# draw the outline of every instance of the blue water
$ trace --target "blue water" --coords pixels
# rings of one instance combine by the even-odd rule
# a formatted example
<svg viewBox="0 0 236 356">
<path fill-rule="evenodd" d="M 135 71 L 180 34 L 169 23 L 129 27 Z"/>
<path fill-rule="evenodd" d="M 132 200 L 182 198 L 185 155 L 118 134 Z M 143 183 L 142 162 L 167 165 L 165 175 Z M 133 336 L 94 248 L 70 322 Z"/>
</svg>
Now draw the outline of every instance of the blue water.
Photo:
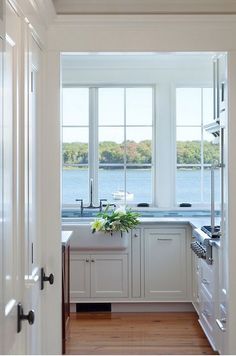
<svg viewBox="0 0 236 356">
<path fill-rule="evenodd" d="M 205 168 L 201 183 L 201 172 L 198 170 L 177 170 L 176 177 L 176 197 L 177 203 L 181 202 L 200 203 L 198 202 L 210 203 L 210 170 Z M 86 202 L 88 202 L 88 170 L 77 169 L 73 170 L 63 170 L 63 204 L 74 204 L 76 198 L 82 199 Z M 146 169 L 138 170 L 132 169 L 127 170 L 127 185 L 126 190 L 134 194 L 134 198 L 131 203 L 151 202 L 151 169 Z M 110 202 L 120 202 L 113 200 L 112 193 L 119 190 L 124 189 L 124 172 L 122 169 L 116 170 L 99 170 L 99 190 L 100 194 L 99 199 L 106 199 Z M 215 175 L 215 193 L 216 201 L 220 201 L 220 174 L 219 170 L 216 170 Z M 203 188 L 202 202 L 201 200 L 201 184 Z"/>
</svg>

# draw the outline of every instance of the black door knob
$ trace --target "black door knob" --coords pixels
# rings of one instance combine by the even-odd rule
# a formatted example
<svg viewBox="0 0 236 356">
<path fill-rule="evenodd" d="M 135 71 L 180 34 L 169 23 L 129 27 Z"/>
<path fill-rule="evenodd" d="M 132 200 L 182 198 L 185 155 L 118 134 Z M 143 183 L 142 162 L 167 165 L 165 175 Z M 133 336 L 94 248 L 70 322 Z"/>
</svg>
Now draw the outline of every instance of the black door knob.
<svg viewBox="0 0 236 356">
<path fill-rule="evenodd" d="M 17 332 L 19 333 L 21 330 L 22 326 L 21 324 L 23 320 L 27 320 L 29 324 L 30 325 L 34 324 L 35 318 L 35 314 L 33 310 L 31 310 L 27 313 L 29 314 L 24 314 L 22 306 L 20 302 L 17 307 Z"/>
<path fill-rule="evenodd" d="M 44 271 L 44 268 L 41 268 L 41 290 L 45 289 L 44 288 L 44 282 L 49 282 L 49 283 L 51 286 L 54 282 L 54 275 L 52 273 L 48 276 L 47 277 Z"/>
</svg>

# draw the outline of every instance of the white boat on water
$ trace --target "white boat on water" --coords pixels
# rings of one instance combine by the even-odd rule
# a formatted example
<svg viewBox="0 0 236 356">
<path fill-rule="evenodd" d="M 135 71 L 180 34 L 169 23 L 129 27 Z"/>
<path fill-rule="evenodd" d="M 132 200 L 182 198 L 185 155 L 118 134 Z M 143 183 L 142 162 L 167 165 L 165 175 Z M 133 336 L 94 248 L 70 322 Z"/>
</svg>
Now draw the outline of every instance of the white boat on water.
<svg viewBox="0 0 236 356">
<path fill-rule="evenodd" d="M 130 201 L 134 199 L 134 194 L 129 192 L 125 192 L 124 190 L 118 190 L 120 191 L 113 192 L 112 195 L 114 200 L 123 200 Z"/>
</svg>

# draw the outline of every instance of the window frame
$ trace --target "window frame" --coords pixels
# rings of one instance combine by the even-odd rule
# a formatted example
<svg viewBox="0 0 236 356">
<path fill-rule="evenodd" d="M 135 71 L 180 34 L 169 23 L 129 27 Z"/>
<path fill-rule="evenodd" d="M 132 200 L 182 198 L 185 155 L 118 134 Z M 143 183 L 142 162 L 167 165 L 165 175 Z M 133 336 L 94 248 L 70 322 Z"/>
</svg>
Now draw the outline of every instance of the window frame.
<svg viewBox="0 0 236 356">
<path fill-rule="evenodd" d="M 212 164 L 204 163 L 204 124 L 203 109 L 204 101 L 203 96 L 204 98 L 203 91 L 205 89 L 212 89 L 213 92 L 213 87 L 204 83 L 198 83 L 198 85 L 188 85 L 181 83 L 174 86 L 175 95 L 174 93 L 175 101 L 174 105 L 175 109 L 175 120 L 174 124 L 175 136 L 175 145 L 174 149 L 175 153 L 175 178 L 174 187 L 175 205 L 178 206 L 180 202 L 177 201 L 177 191 L 176 187 L 177 175 L 177 171 L 178 167 L 199 167 L 201 172 L 200 193 L 200 202 L 193 202 L 192 205 L 202 207 L 210 206 L 208 202 L 207 204 L 203 199 L 204 191 L 204 168 L 210 168 Z M 193 127 L 201 129 L 201 150 L 200 163 L 194 164 L 177 164 L 177 127 Z M 187 89 L 201 89 L 201 125 L 177 125 L 177 89 L 182 89 L 180 88 Z M 213 120 L 213 114 L 212 116 L 212 122 Z"/>
<path fill-rule="evenodd" d="M 63 88 L 89 88 L 89 122 L 88 126 L 80 125 L 64 125 L 62 116 L 61 129 L 63 134 L 63 128 L 70 127 L 88 127 L 89 132 L 88 139 L 88 185 L 93 179 L 93 203 L 98 205 L 99 201 L 98 183 L 99 169 L 99 149 L 99 127 L 122 127 L 126 131 L 126 127 L 151 127 L 152 131 L 152 162 L 150 165 L 151 171 L 151 202 L 149 203 L 151 207 L 156 207 L 156 197 L 157 185 L 155 184 L 156 180 L 156 174 L 157 170 L 156 163 L 156 153 L 157 149 L 156 136 L 156 85 L 150 83 L 146 84 L 143 83 L 139 84 L 135 83 L 135 84 L 72 84 L 62 84 L 62 104 L 63 102 Z M 130 88 L 148 88 L 152 89 L 152 125 L 126 125 L 126 119 L 123 125 L 98 125 L 98 91 L 103 88 L 123 88 L 124 90 Z M 128 167 L 133 166 L 131 164 L 124 161 L 125 162 L 117 165 L 124 167 L 124 171 Z M 73 207 L 77 206 L 76 202 L 73 204 L 63 204 L 62 207 L 65 208 Z M 137 202 L 133 203 L 128 201 L 126 204 L 132 207 L 137 206 Z M 124 189 L 126 192 L 126 174 L 125 172 L 124 185 Z M 62 159 L 62 172 L 64 166 L 63 157 Z M 140 166 L 147 166 L 150 164 L 139 164 Z M 124 101 L 124 116 L 125 114 L 125 103 Z M 132 164 L 137 167 L 138 164 Z M 126 137 L 124 137 L 124 141 L 126 141 Z M 63 188 L 63 180 L 62 182 L 62 190 Z M 87 204 L 87 201 L 83 202 Z M 75 198 L 80 198 L 79 196 Z"/>
</svg>

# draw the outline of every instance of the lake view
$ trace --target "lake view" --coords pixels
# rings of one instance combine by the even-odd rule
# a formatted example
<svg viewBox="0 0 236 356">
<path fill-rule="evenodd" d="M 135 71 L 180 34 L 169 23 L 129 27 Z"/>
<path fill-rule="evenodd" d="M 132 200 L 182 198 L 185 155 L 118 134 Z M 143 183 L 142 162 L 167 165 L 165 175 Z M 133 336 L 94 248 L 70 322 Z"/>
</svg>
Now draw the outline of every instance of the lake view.
<svg viewBox="0 0 236 356">
<path fill-rule="evenodd" d="M 203 175 L 203 181 L 201 182 L 201 170 L 177 170 L 176 177 L 176 187 L 177 203 L 182 202 L 199 203 L 201 195 L 201 184 L 203 184 L 203 202 L 210 203 L 210 169 L 205 169 Z M 88 170 L 84 169 L 71 169 L 63 170 L 63 204 L 74 204 L 76 199 L 83 199 L 86 204 L 88 201 Z M 135 203 L 146 202 L 150 203 L 151 199 L 151 169 L 129 169 L 126 174 L 127 176 L 127 186 L 126 191 L 134 194 L 133 200 L 129 202 Z M 122 169 L 104 170 L 99 170 L 99 190 L 100 194 L 99 198 L 107 199 L 110 203 L 114 201 L 112 193 L 124 189 L 124 172 Z M 216 201 L 220 201 L 220 172 L 218 169 L 215 173 L 215 187 Z"/>
</svg>

